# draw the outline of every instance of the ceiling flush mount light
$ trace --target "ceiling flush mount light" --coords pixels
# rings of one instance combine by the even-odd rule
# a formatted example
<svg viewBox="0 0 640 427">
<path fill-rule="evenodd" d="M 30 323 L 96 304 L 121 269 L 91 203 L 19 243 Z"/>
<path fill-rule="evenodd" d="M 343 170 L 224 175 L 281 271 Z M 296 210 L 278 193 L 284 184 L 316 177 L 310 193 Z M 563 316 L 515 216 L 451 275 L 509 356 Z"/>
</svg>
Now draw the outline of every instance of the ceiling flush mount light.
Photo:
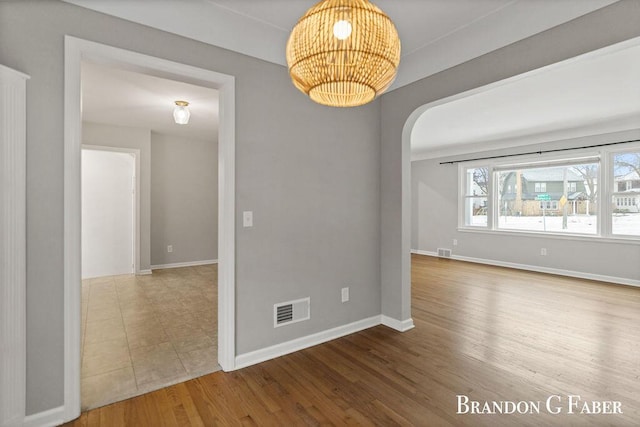
<svg viewBox="0 0 640 427">
<path fill-rule="evenodd" d="M 186 101 L 175 101 L 176 108 L 175 106 L 173 113 L 174 120 L 176 124 L 188 124 L 190 116 L 190 112 L 188 107 L 189 103 Z"/>
<path fill-rule="evenodd" d="M 400 41 L 394 24 L 386 14 L 367 0 L 323 0 L 308 10 L 292 30 L 286 49 L 286 56 L 290 75 L 295 86 L 316 102 L 327 106 L 348 107 L 366 104 L 385 91 L 394 80 L 400 59 Z"/>
</svg>

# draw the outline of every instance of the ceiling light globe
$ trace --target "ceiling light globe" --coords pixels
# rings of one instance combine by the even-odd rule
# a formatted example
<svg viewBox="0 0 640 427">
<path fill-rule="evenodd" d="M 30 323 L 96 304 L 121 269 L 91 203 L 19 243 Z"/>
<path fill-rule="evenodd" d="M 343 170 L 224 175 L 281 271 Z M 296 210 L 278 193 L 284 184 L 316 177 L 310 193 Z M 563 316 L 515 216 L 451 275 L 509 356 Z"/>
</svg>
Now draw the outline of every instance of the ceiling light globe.
<svg viewBox="0 0 640 427">
<path fill-rule="evenodd" d="M 333 29 L 333 33 L 336 38 L 340 40 L 345 40 L 351 35 L 352 31 L 352 27 L 350 22 L 345 20 L 339 20 L 334 24 Z"/>
<path fill-rule="evenodd" d="M 351 107 L 366 104 L 384 92 L 392 83 L 395 78 L 400 59 L 401 47 L 396 28 L 388 16 L 377 7 L 367 0 L 323 0 L 307 11 L 293 29 L 287 43 L 286 54 L 289 72 L 294 86 L 307 95 L 314 101 L 324 105 L 340 107 Z"/>
<path fill-rule="evenodd" d="M 189 103 L 185 101 L 175 101 L 176 106 L 173 112 L 173 117 L 176 124 L 188 124 L 190 117 L 190 112 L 188 108 Z"/>
</svg>

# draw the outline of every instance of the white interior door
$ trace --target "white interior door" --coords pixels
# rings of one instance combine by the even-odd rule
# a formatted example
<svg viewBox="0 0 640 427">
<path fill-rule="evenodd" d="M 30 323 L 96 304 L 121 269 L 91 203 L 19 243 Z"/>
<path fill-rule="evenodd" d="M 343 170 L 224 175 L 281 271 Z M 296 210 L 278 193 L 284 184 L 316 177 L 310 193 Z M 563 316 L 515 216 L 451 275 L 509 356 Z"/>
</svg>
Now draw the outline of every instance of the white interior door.
<svg viewBox="0 0 640 427">
<path fill-rule="evenodd" d="M 134 273 L 134 243 L 135 205 L 134 201 L 135 181 L 135 156 L 130 153 L 89 149 L 82 149 L 82 279 L 87 278 Z"/>
</svg>

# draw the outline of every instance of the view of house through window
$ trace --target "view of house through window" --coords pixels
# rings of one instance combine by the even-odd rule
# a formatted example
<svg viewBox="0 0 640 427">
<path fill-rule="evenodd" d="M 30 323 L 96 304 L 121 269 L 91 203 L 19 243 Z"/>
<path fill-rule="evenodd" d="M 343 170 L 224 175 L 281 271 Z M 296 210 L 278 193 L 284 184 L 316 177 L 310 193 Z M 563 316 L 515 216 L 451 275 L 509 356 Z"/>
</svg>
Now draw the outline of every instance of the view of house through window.
<svg viewBox="0 0 640 427">
<path fill-rule="evenodd" d="M 626 235 L 640 235 L 640 151 L 632 152 L 620 153 L 613 156 L 613 163 L 614 175 L 613 186 L 612 233 Z"/>
<path fill-rule="evenodd" d="M 587 164 L 558 166 L 517 170 L 508 170 L 496 172 L 499 211 L 497 228 L 538 231 L 564 232 L 586 234 L 597 234 L 597 190 L 598 162 Z"/>
<path fill-rule="evenodd" d="M 599 153 L 589 153 L 588 157 L 550 157 L 546 159 L 539 157 L 530 162 L 509 165 L 498 160 L 460 168 L 461 192 L 459 226 L 490 231 L 527 231 L 531 232 L 624 238 L 637 238 L 640 234 L 640 144 L 636 144 L 625 150 L 603 148 Z"/>
</svg>

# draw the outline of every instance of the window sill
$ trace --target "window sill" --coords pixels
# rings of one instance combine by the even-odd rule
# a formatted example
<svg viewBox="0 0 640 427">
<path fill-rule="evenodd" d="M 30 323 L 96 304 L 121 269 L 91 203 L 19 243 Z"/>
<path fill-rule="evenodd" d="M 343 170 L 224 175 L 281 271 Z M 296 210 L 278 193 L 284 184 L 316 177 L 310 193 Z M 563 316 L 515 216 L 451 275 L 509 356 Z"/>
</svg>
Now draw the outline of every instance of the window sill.
<svg viewBox="0 0 640 427">
<path fill-rule="evenodd" d="M 574 234 L 566 233 L 541 232 L 518 230 L 494 230 L 478 227 L 459 226 L 456 231 L 463 232 L 496 235 L 525 237 L 566 240 L 583 241 L 603 243 L 629 244 L 636 245 L 640 242 L 640 236 L 609 236 L 605 237 L 597 235 Z"/>
</svg>

